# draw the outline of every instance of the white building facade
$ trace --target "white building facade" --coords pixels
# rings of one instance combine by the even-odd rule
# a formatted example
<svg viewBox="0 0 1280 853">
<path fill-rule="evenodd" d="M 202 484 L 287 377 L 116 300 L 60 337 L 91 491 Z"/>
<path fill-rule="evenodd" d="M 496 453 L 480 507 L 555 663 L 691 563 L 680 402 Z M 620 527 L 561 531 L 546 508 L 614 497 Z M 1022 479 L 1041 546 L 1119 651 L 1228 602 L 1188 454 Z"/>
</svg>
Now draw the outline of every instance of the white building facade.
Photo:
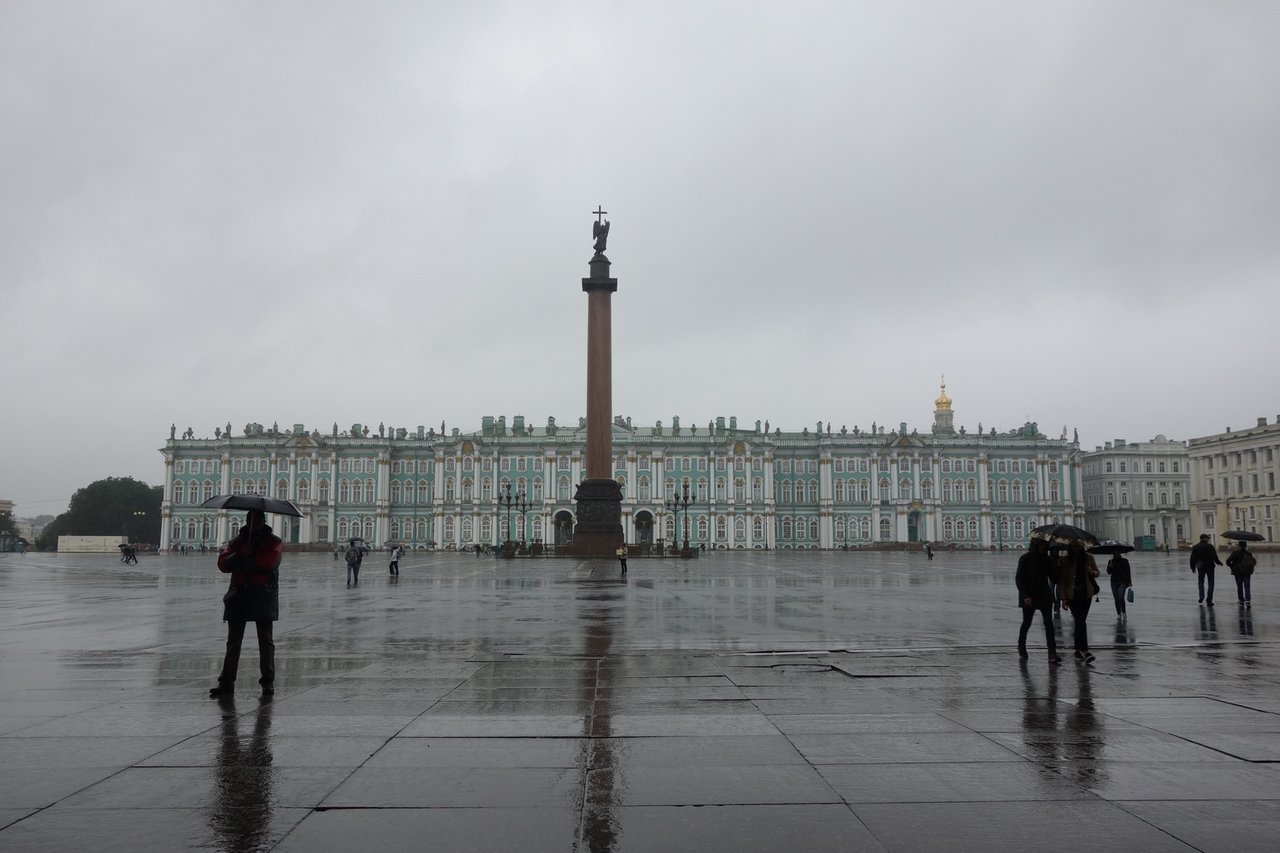
<svg viewBox="0 0 1280 853">
<path fill-rule="evenodd" d="M 629 543 L 674 542 L 688 538 L 692 547 L 740 549 L 890 547 L 930 541 L 937 547 L 990 548 L 1023 543 L 1033 527 L 1050 522 L 1085 523 L 1081 453 L 1076 440 L 1046 438 L 1032 422 L 1006 433 L 956 430 L 944 385 L 929 433 L 873 425 L 870 431 L 825 425 L 790 433 L 759 423 L 740 429 L 736 418 L 718 418 L 704 426 L 658 423 L 645 428 L 618 417 L 613 425 L 614 474 L 624 492 L 623 525 Z M 455 548 L 512 541 L 566 543 L 575 523 L 573 494 L 585 474 L 585 426 L 529 425 L 522 416 L 485 418 L 477 432 L 369 428 L 359 424 L 323 435 L 300 424 L 286 431 L 249 424 L 241 436 L 219 428 L 212 439 L 172 433 L 162 452 L 165 461 L 162 548 L 221 543 L 235 534 L 242 515 L 202 509 L 197 505 L 216 494 L 255 492 L 290 498 L 305 510 L 305 519 L 277 518 L 273 523 L 288 544 L 332 544 L 356 535 L 377 543 L 396 541 L 415 547 Z M 687 511 L 670 500 L 687 486 L 691 497 Z"/>
<path fill-rule="evenodd" d="M 1258 418 L 1255 426 L 1241 431 L 1228 430 L 1215 435 L 1190 439 L 1188 449 L 1192 470 L 1192 531 L 1194 535 L 1205 533 L 1215 536 L 1232 529 L 1241 529 L 1261 534 L 1269 542 L 1275 542 L 1275 534 L 1280 527 L 1280 494 L 1277 490 L 1277 481 L 1280 477 L 1280 415 L 1270 424 L 1265 417 Z"/>
<path fill-rule="evenodd" d="M 1099 537 L 1137 544 L 1145 537 L 1150 547 L 1175 548 L 1186 546 L 1191 534 L 1190 506 L 1191 468 L 1187 444 L 1158 435 L 1148 442 L 1133 442 L 1117 439 L 1084 455 L 1083 478 L 1087 529 Z"/>
</svg>

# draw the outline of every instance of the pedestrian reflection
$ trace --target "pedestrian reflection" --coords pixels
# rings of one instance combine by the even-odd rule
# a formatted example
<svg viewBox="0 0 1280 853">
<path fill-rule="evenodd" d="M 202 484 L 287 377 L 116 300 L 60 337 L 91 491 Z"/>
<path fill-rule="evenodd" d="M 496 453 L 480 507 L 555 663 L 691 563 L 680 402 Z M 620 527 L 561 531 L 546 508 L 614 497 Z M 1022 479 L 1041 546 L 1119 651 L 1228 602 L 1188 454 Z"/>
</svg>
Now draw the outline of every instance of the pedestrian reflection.
<svg viewBox="0 0 1280 853">
<path fill-rule="evenodd" d="M 1119 646 L 1130 646 L 1137 644 L 1136 632 L 1126 620 L 1117 620 L 1115 628 L 1115 644 Z"/>
<path fill-rule="evenodd" d="M 258 703 L 255 713 L 240 716 L 236 711 L 234 694 L 218 697 L 223 717 L 214 776 L 214 794 L 208 820 L 220 851 L 266 850 L 270 847 L 270 830 L 273 795 L 272 788 L 273 774 L 270 735 L 272 704 L 267 702 Z M 249 717 L 253 718 L 252 735 L 241 736 L 241 727 Z"/>
<path fill-rule="evenodd" d="M 617 761 L 614 748 L 613 715 L 614 661 L 609 656 L 614 637 L 614 627 L 626 588 L 610 583 L 606 585 L 593 584 L 583 589 L 577 598 L 582 604 L 580 619 L 584 630 L 584 662 L 580 684 L 580 696 L 588 704 L 583 726 L 583 743 L 579 758 L 584 807 L 581 829 L 581 847 L 592 853 L 608 853 L 615 849 L 620 834 L 615 811 L 620 799 Z"/>
<path fill-rule="evenodd" d="M 1218 640 L 1215 609 L 1211 607 L 1201 607 L 1199 611 L 1200 629 L 1199 640 Z"/>
<path fill-rule="evenodd" d="M 1252 614 L 1251 610 L 1241 609 L 1239 612 L 1239 618 L 1238 622 L 1239 632 L 1242 636 L 1247 636 L 1252 637 L 1254 632 L 1253 629 Z"/>
<path fill-rule="evenodd" d="M 1103 781 L 1104 765 L 1100 759 L 1105 742 L 1104 716 L 1097 711 L 1092 695 L 1092 672 L 1086 667 L 1079 667 L 1078 672 L 1078 691 L 1077 702 L 1068 714 L 1064 725 L 1066 768 L 1072 781 L 1084 788 L 1095 788 Z"/>
<path fill-rule="evenodd" d="M 1026 660 L 1020 662 L 1024 693 L 1023 724 L 1023 741 L 1029 756 L 1039 764 L 1048 765 L 1055 764 L 1060 757 L 1058 751 L 1057 714 L 1058 667 L 1049 667 L 1046 676 L 1047 691 L 1042 694 L 1031 674 Z"/>
</svg>

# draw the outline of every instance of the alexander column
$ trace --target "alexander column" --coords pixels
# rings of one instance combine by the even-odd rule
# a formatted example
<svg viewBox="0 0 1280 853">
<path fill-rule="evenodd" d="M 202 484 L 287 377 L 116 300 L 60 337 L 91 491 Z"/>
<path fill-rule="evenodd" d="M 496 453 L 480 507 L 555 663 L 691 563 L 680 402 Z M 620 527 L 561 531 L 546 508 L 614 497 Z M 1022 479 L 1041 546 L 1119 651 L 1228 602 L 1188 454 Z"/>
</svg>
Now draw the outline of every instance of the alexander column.
<svg viewBox="0 0 1280 853">
<path fill-rule="evenodd" d="M 617 280 L 609 276 L 610 262 L 605 254 L 610 223 L 601 218 L 607 213 L 598 207 L 593 225 L 594 254 L 589 263 L 590 277 L 582 279 L 583 291 L 588 294 L 586 445 L 586 478 L 579 484 L 575 495 L 577 522 L 572 536 L 571 550 L 575 555 L 608 557 L 624 540 L 621 519 L 621 488 L 612 476 L 612 441 L 611 295 L 617 290 Z"/>
</svg>

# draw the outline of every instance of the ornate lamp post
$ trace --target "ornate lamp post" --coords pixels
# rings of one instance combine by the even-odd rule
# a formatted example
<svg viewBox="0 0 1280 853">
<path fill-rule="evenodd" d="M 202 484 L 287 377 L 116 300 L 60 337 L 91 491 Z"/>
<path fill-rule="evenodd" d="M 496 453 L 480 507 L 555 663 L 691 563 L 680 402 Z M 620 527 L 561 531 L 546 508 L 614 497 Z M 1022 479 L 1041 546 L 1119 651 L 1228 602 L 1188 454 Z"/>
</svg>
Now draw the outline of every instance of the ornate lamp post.
<svg viewBox="0 0 1280 853">
<path fill-rule="evenodd" d="M 510 533 L 511 521 L 511 512 L 514 501 L 511 490 L 511 486 L 509 482 L 505 484 L 505 495 L 499 493 L 497 503 L 499 507 L 506 506 L 506 523 L 504 541 L 504 550 L 507 549 L 511 541 Z"/>
<path fill-rule="evenodd" d="M 684 482 L 680 493 L 673 494 L 668 500 L 673 512 L 677 513 L 677 520 L 682 509 L 684 517 L 683 536 L 683 543 L 681 556 L 687 558 L 692 556 L 689 540 L 689 527 L 688 510 L 689 506 L 697 501 L 696 493 L 690 494 L 689 484 Z"/>
<path fill-rule="evenodd" d="M 515 503 L 516 512 L 519 512 L 521 520 L 521 529 L 520 546 L 522 550 L 525 548 L 526 536 L 526 515 L 530 508 L 525 491 L 521 491 L 516 494 Z"/>
</svg>

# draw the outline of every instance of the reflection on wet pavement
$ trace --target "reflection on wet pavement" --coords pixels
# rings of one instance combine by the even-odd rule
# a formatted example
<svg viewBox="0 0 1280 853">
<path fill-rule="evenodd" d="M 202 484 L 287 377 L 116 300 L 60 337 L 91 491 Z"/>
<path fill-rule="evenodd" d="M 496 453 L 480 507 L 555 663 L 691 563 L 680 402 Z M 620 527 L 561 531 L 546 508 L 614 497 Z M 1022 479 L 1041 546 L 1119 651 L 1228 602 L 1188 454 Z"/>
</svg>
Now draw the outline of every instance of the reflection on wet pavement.
<svg viewBox="0 0 1280 853">
<path fill-rule="evenodd" d="M 264 702 L 251 689 L 215 702 L 205 697 L 221 663 L 220 578 L 208 559 L 148 556 L 122 574 L 109 557 L 0 554 L 0 809 L 0 848 L 19 850 L 418 850 L 429 847 L 494 851 L 857 850 L 1259 849 L 1280 827 L 1280 656 L 1276 656 L 1277 598 L 1260 581 L 1253 609 L 1200 606 L 1180 555 L 1141 555 L 1132 562 L 1144 594 L 1113 624 L 1095 610 L 1095 666 L 1017 659 L 1012 575 L 1017 555 L 940 553 L 932 563 L 910 553 L 709 554 L 696 561 L 633 559 L 625 582 L 613 561 L 485 560 L 442 554 L 410 555 L 397 582 L 374 575 L 352 590 L 324 555 L 288 554 L 283 570 L 277 694 Z M 1071 615 L 1054 621 L 1060 647 L 1070 648 Z M 1262 555 L 1257 577 L 1274 576 L 1276 557 Z"/>
</svg>

